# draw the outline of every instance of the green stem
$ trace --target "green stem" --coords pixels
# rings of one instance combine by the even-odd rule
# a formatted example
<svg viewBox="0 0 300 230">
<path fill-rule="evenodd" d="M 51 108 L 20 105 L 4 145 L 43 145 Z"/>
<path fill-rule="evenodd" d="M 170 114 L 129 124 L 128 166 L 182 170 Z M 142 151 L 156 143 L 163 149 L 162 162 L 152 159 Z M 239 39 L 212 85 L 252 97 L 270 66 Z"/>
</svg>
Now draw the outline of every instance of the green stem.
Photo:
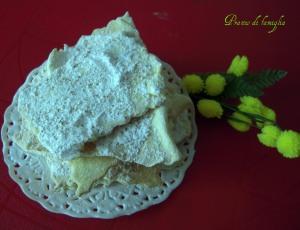
<svg viewBox="0 0 300 230">
<path fill-rule="evenodd" d="M 244 115 L 248 117 L 256 122 L 264 123 L 265 122 L 269 122 L 274 125 L 278 126 L 276 122 L 270 119 L 266 118 L 263 116 L 256 114 L 240 111 L 239 109 L 234 106 L 232 106 L 223 102 L 219 101 L 218 101 L 222 106 L 223 107 L 234 112 L 236 112 Z M 193 94 L 195 95 L 190 95 L 192 99 L 195 103 L 195 105 L 197 101 L 206 97 L 204 97 L 200 95 L 197 95 Z M 207 98 L 209 99 L 216 100 L 213 98 Z M 257 127 L 256 125 L 255 127 Z"/>
<path fill-rule="evenodd" d="M 252 124 L 253 123 L 249 123 L 245 121 L 241 120 L 240 119 L 229 116 L 225 116 L 227 119 L 235 121 L 246 124 L 252 127 L 259 128 L 257 126 Z"/>
<path fill-rule="evenodd" d="M 277 125 L 275 121 L 271 120 L 260 115 L 246 112 L 241 111 L 235 107 L 224 103 L 223 102 L 219 102 L 223 107 L 235 112 L 237 112 L 246 116 L 259 122 L 269 122 L 275 125 Z"/>
</svg>

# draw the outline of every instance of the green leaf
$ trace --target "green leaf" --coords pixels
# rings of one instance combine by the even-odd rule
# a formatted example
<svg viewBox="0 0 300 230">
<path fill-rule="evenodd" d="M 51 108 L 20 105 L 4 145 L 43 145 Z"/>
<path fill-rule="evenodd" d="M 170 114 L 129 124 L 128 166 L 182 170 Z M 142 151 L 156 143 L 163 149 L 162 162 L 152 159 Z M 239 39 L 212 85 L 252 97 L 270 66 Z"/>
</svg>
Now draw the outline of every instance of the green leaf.
<svg viewBox="0 0 300 230">
<path fill-rule="evenodd" d="M 287 73 L 286 71 L 278 70 L 265 70 L 255 74 L 250 74 L 248 73 L 241 77 L 237 77 L 227 74 L 222 75 L 226 78 L 227 84 L 224 91 L 221 96 L 223 98 L 238 98 L 244 96 L 248 96 L 259 97 L 263 95 L 263 91 L 264 89 L 273 85 L 278 81 L 284 77 Z"/>
<path fill-rule="evenodd" d="M 253 83 L 257 88 L 262 89 L 269 87 L 273 85 L 281 79 L 286 76 L 287 72 L 285 71 L 279 70 L 275 70 L 267 69 L 269 70 L 264 70 L 260 72 L 257 74 L 248 74 L 244 76 L 248 81 Z"/>
<path fill-rule="evenodd" d="M 233 79 L 231 78 L 229 82 L 227 80 L 227 84 L 221 96 L 223 99 L 226 98 L 237 98 L 248 95 L 249 96 L 258 97 L 262 95 L 264 93 L 263 92 L 259 87 L 258 88 L 254 82 L 250 81 L 246 78 L 242 77 L 234 77 Z M 226 75 L 225 76 L 227 79 Z"/>
<path fill-rule="evenodd" d="M 247 73 L 241 77 L 237 77 L 232 74 L 223 73 L 219 73 L 226 78 L 226 86 L 223 93 L 216 98 L 222 99 L 233 98 L 239 98 L 243 96 L 248 96 L 259 97 L 263 95 L 263 91 L 264 89 L 273 85 L 287 74 L 287 71 L 267 69 L 257 73 Z M 209 72 L 205 73 L 196 73 L 205 81 L 209 75 L 218 72 Z"/>
</svg>

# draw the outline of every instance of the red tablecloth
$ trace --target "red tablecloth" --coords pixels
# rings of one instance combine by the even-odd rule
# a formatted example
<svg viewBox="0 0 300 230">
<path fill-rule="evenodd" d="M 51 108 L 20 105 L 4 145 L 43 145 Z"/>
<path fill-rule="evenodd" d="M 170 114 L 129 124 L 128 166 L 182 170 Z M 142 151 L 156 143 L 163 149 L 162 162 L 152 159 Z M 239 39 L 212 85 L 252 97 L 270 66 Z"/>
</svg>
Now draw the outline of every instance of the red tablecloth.
<svg viewBox="0 0 300 230">
<path fill-rule="evenodd" d="M 61 47 L 65 43 L 73 46 L 81 34 L 88 34 L 95 28 L 104 26 L 107 22 L 129 10 L 148 49 L 173 66 L 179 75 L 195 71 L 225 70 L 233 56 L 238 53 L 249 55 L 251 71 L 270 67 L 287 70 L 289 75 L 276 86 L 267 90 L 267 94 L 262 98 L 266 104 L 275 109 L 278 115 L 278 120 L 282 127 L 300 130 L 299 89 L 300 85 L 299 70 L 299 29 L 300 21 L 297 1 L 226 1 L 186 0 L 181 2 L 145 1 L 81 1 L 58 2 L 52 1 L 6 1 L 0 3 L 0 100 L 1 124 L 3 121 L 2 114 L 11 101 L 12 97 L 31 69 L 41 64 L 47 57 L 52 48 Z M 112 220 L 78 219 L 48 212 L 37 203 L 27 198 L 9 177 L 2 156 L 0 163 L 0 229 L 173 229 L 300 229 L 300 159 L 294 160 L 283 159 L 275 150 L 266 148 L 259 144 L 256 138 L 256 130 L 242 134 L 235 131 L 223 121 L 206 120 L 198 118 L 199 133 L 196 156 L 182 184 L 165 202 L 133 215 Z M 268 34 L 266 28 L 260 26 L 224 27 L 224 16 L 234 12 L 242 19 L 253 18 L 260 14 L 267 15 L 276 20 L 283 14 L 287 24 L 277 29 L 274 33 Z"/>
</svg>

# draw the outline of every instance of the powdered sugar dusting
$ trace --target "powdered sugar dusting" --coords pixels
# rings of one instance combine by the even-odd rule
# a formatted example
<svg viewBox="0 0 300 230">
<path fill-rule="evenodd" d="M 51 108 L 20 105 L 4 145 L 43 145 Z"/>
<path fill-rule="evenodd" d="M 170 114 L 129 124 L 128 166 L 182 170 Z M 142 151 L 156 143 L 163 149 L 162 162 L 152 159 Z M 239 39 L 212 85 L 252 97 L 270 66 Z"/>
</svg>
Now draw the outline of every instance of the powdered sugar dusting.
<svg viewBox="0 0 300 230">
<path fill-rule="evenodd" d="M 97 143 L 97 155 L 102 156 L 113 156 L 123 161 L 140 163 L 145 159 L 140 159 L 143 146 L 149 137 L 152 133 L 151 126 L 153 117 L 153 113 L 145 115 L 141 119 L 134 121 L 127 125 L 119 128 L 114 131 L 111 135 L 99 140 Z M 156 152 L 156 154 L 161 155 L 160 152 Z"/>
<path fill-rule="evenodd" d="M 26 118 L 32 122 L 33 127 L 39 130 L 38 137 L 40 141 L 51 153 L 55 153 L 64 158 L 69 158 L 80 149 L 82 143 L 111 132 L 114 127 L 126 123 L 129 118 L 143 115 L 148 109 L 154 108 L 164 102 L 164 81 L 160 73 L 161 63 L 152 55 L 148 53 L 139 38 L 130 36 L 123 32 L 117 32 L 109 35 L 98 35 L 82 36 L 74 48 L 65 46 L 64 50 L 58 51 L 54 50 L 50 55 L 44 75 L 39 77 L 40 81 L 34 81 L 27 85 L 20 93 L 19 98 L 18 109 Z"/>
</svg>

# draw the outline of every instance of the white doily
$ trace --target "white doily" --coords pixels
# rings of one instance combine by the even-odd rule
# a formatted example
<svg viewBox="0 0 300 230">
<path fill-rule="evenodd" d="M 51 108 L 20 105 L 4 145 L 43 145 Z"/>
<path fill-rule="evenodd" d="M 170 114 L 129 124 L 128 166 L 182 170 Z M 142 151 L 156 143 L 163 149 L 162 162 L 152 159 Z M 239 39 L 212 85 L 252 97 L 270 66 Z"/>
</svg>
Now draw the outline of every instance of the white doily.
<svg viewBox="0 0 300 230">
<path fill-rule="evenodd" d="M 179 147 L 182 153 L 186 155 L 183 164 L 172 170 L 162 171 L 161 176 L 163 183 L 162 187 L 149 188 L 141 185 L 128 185 L 114 184 L 108 187 L 98 187 L 94 188 L 89 192 L 79 197 L 75 195 L 75 191 L 71 190 L 64 191 L 55 189 L 43 157 L 22 151 L 12 140 L 13 133 L 18 128 L 19 122 L 16 107 L 16 95 L 13 102 L 7 109 L 4 116 L 4 123 L 2 127 L 1 134 L 3 145 L 4 160 L 8 167 L 10 175 L 16 183 L 18 183 L 24 193 L 30 198 L 40 203 L 43 207 L 52 212 L 66 214 L 75 217 L 83 217 L 106 218 L 104 219 L 113 218 L 123 215 L 129 215 L 165 200 L 170 194 L 182 181 L 186 170 L 191 163 L 195 152 L 194 147 L 197 136 L 197 128 L 195 122 L 195 113 L 193 109 L 189 111 L 189 117 L 192 123 L 192 137 L 182 143 Z M 168 80 L 178 85 L 178 90 L 182 93 L 187 93 L 181 88 L 179 83 L 180 79 L 169 65 L 165 63 L 163 71 Z M 25 83 L 32 80 L 33 75 L 31 73 Z"/>
</svg>

